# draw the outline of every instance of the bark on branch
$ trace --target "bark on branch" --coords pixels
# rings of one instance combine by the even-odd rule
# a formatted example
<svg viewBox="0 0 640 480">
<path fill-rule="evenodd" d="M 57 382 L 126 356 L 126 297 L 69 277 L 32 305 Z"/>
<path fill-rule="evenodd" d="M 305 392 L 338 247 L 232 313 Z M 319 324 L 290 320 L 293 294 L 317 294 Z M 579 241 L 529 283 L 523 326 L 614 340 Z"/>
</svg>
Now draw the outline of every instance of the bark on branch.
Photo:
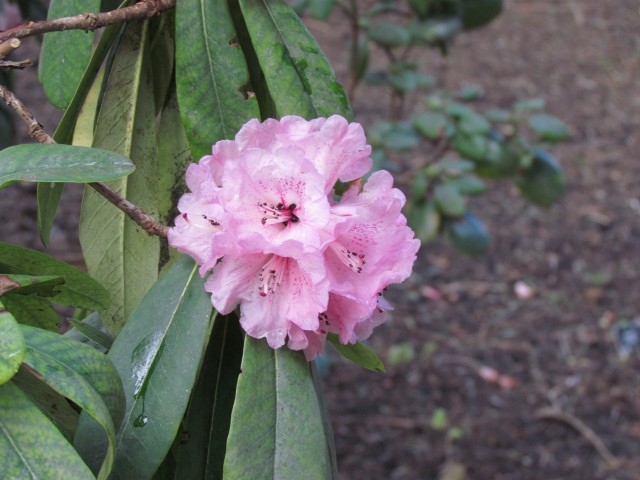
<svg viewBox="0 0 640 480">
<path fill-rule="evenodd" d="M 111 203 L 122 211 L 145 231 L 151 235 L 156 235 L 162 237 L 167 237 L 168 227 L 162 224 L 123 197 L 117 192 L 104 183 L 100 182 L 88 183 L 94 189 Z M 0 98 L 20 116 L 27 126 L 29 135 L 40 143 L 55 144 L 54 139 L 46 133 L 42 126 L 20 100 L 4 86 L 0 85 Z"/>
<path fill-rule="evenodd" d="M 116 10 L 102 13 L 85 13 L 74 16 L 28 23 L 12 28 L 0 33 L 0 44 L 12 38 L 21 38 L 51 32 L 77 29 L 84 30 L 95 30 L 107 26 L 143 18 L 151 17 L 175 6 L 177 0 L 142 0 L 131 6 Z"/>
</svg>

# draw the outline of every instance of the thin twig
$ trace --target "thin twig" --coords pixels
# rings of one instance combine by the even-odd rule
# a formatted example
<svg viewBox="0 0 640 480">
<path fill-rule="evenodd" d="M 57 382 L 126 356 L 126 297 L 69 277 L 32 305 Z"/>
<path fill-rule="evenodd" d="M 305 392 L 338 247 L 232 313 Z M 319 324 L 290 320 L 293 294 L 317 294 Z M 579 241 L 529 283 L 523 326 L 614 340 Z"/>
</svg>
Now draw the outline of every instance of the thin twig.
<svg viewBox="0 0 640 480">
<path fill-rule="evenodd" d="M 95 190 L 123 212 L 150 235 L 156 235 L 160 237 L 166 237 L 168 232 L 168 227 L 160 223 L 152 217 L 148 215 L 142 210 L 124 198 L 120 194 L 104 183 L 100 182 L 88 183 Z M 27 125 L 29 135 L 40 143 L 53 144 L 57 143 L 49 136 L 40 124 L 26 107 L 13 93 L 8 90 L 4 86 L 0 85 L 0 98 L 20 116 Z"/>
<path fill-rule="evenodd" d="M 103 182 L 88 183 L 94 189 L 110 202 L 122 211 L 144 230 L 149 234 L 161 237 L 167 237 L 168 227 L 160 223 L 152 217 L 148 215 L 141 209 L 127 200 Z"/>
<path fill-rule="evenodd" d="M 102 13 L 85 13 L 74 16 L 28 23 L 13 28 L 0 33 L 0 44 L 11 38 L 21 38 L 51 32 L 67 30 L 95 30 L 107 26 L 143 18 L 151 17 L 175 6 L 177 0 L 142 0 L 129 7 Z"/>
<path fill-rule="evenodd" d="M 0 61 L 0 69 L 23 69 L 32 65 L 32 63 L 30 59 L 26 59 L 15 62 L 16 61 Z"/>
<path fill-rule="evenodd" d="M 41 143 L 53 144 L 56 143 L 51 136 L 49 136 L 33 115 L 17 97 L 4 86 L 0 85 L 0 98 L 11 108 L 17 113 L 27 126 L 29 135 Z"/>
<path fill-rule="evenodd" d="M 621 460 L 614 456 L 597 434 L 580 419 L 568 413 L 564 412 L 554 407 L 540 408 L 536 413 L 536 418 L 541 419 L 550 419 L 564 422 L 573 428 L 578 432 L 591 444 L 604 460 L 610 468 L 615 469 L 621 465 Z"/>
</svg>

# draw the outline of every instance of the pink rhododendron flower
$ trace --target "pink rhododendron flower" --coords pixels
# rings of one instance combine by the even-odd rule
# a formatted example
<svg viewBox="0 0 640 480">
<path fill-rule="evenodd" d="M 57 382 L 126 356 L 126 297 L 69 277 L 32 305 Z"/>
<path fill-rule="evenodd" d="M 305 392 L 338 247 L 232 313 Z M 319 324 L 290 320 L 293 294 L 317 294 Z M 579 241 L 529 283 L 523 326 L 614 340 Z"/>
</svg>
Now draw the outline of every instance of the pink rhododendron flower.
<svg viewBox="0 0 640 480">
<path fill-rule="evenodd" d="M 181 213 L 169 233 L 169 242 L 175 248 L 192 256 L 201 265 L 200 274 L 211 273 L 205 284 L 215 308 L 225 315 L 240 305 L 240 321 L 246 333 L 256 338 L 265 338 L 271 347 L 278 348 L 286 343 L 290 349 L 304 350 L 307 358 L 312 359 L 323 350 L 327 334 L 335 333 L 342 343 L 352 343 L 368 337 L 373 329 L 384 321 L 384 312 L 392 308 L 381 295 L 388 285 L 401 282 L 410 275 L 419 245 L 401 212 L 406 197 L 392 186 L 392 176 L 386 171 L 375 172 L 361 189 L 361 181 L 354 183 L 339 200 L 334 199 L 333 188 L 336 181 L 349 182 L 360 178 L 371 169 L 370 149 L 360 125 L 336 116 L 309 121 L 291 115 L 278 120 L 252 120 L 243 126 L 234 140 L 220 141 L 213 146 L 212 153 L 187 169 L 186 181 L 190 191 L 181 198 L 178 208 Z"/>
</svg>

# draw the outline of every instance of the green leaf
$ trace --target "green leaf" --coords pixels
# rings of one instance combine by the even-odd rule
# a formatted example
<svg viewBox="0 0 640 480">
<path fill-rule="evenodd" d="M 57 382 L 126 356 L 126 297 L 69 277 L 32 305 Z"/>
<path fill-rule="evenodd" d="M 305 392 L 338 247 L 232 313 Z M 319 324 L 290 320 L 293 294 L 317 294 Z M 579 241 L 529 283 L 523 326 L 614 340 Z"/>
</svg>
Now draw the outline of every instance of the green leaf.
<svg viewBox="0 0 640 480">
<path fill-rule="evenodd" d="M 96 351 L 91 347 L 39 329 L 22 326 L 27 347 L 23 362 L 36 372 L 43 381 L 57 392 L 71 400 L 96 421 L 105 431 L 110 444 L 98 476 L 99 480 L 107 478 L 112 468 L 115 455 L 115 429 L 113 415 L 120 417 L 124 400 L 118 374 L 105 356 Z M 102 391 L 97 391 L 94 387 L 94 383 L 99 383 Z M 114 402 L 111 398 L 115 396 L 118 400 Z M 107 402 L 113 407 L 110 411 Z"/>
<path fill-rule="evenodd" d="M 4 309 L 3 303 L 0 302 L 0 386 L 8 381 L 15 375 L 19 368 L 25 353 L 25 342 L 21 331 L 14 317 L 8 311 Z"/>
<path fill-rule="evenodd" d="M 343 357 L 364 368 L 372 371 L 385 372 L 385 368 L 383 363 L 373 351 L 361 343 L 349 344 L 344 345 L 340 341 L 337 335 L 333 333 L 329 333 L 327 339 L 331 344 Z"/>
<path fill-rule="evenodd" d="M 411 40 L 411 35 L 409 30 L 403 26 L 394 23 L 386 22 L 376 22 L 371 24 L 367 32 L 370 39 L 384 47 L 393 48 L 401 46 L 408 45 Z"/>
<path fill-rule="evenodd" d="M 159 196 L 158 201 L 158 218 L 161 223 L 172 225 L 175 217 L 179 214 L 177 207 L 178 200 L 187 190 L 185 179 L 185 173 L 189 164 L 193 162 L 188 140 L 181 120 L 175 89 L 170 94 L 162 112 L 158 132 L 158 172 L 157 179 Z M 178 251 L 169 247 L 167 239 L 161 239 L 161 272 L 170 266 L 181 255 Z"/>
<path fill-rule="evenodd" d="M 446 184 L 437 185 L 434 190 L 434 202 L 440 212 L 444 215 L 450 217 L 459 217 L 463 215 L 466 209 L 466 204 L 464 196 L 452 185 L 444 183 Z"/>
<path fill-rule="evenodd" d="M 65 284 L 58 287 L 59 292 L 54 299 L 57 304 L 93 309 L 105 308 L 109 303 L 109 293 L 97 282 L 87 274 L 70 265 L 36 251 L 0 242 L 0 272 L 45 276 L 59 276 L 64 278 Z"/>
<path fill-rule="evenodd" d="M 489 150 L 488 139 L 481 135 L 468 135 L 459 133 L 454 136 L 452 147 L 463 157 L 465 157 L 475 161 L 481 161 L 485 160 Z"/>
<path fill-rule="evenodd" d="M 42 297 L 51 297 L 59 293 L 58 286 L 64 284 L 64 278 L 57 276 L 42 276 L 20 275 L 8 274 L 10 275 L 0 275 L 0 296 L 9 291 L 13 294 L 27 295 L 36 294 Z"/>
<path fill-rule="evenodd" d="M 175 48 L 173 36 L 175 26 L 173 10 L 170 10 L 152 19 L 150 50 L 150 60 L 153 67 L 153 73 L 152 75 L 155 111 L 156 115 L 160 113 L 164 105 L 172 86 L 175 58 Z"/>
<path fill-rule="evenodd" d="M 486 183 L 480 179 L 472 175 L 462 175 L 456 177 L 450 178 L 446 180 L 447 185 L 451 185 L 464 195 L 478 195 L 486 191 Z"/>
<path fill-rule="evenodd" d="M 457 91 L 454 95 L 457 98 L 463 101 L 471 101 L 476 100 L 480 98 L 484 95 L 484 89 L 479 85 L 470 85 L 463 87 Z"/>
<path fill-rule="evenodd" d="M 93 475 L 61 433 L 18 387 L 10 382 L 0 386 L 0 454 L 0 471 L 5 479 L 46 479 L 65 478 L 77 480 L 95 480 Z"/>
<path fill-rule="evenodd" d="M 426 170 L 429 175 L 433 177 L 440 175 L 451 176 L 457 176 L 465 172 L 469 172 L 475 169 L 475 164 L 469 160 L 445 158 L 433 164 L 428 166 Z"/>
<path fill-rule="evenodd" d="M 75 411 L 66 398 L 61 395 L 39 379 L 36 373 L 22 366 L 11 380 L 11 383 L 19 387 L 40 410 L 58 429 L 64 436 L 68 442 L 72 442 L 75 429 L 78 423 L 79 413 Z"/>
<path fill-rule="evenodd" d="M 336 450 L 332 426 L 328 414 L 322 391 L 323 387 L 322 381 L 318 372 L 315 362 L 311 362 L 310 366 L 313 383 L 315 387 L 321 414 L 327 450 L 327 457 L 329 464 L 329 473 L 326 478 L 326 480 L 339 480 L 339 475 L 336 454 Z"/>
<path fill-rule="evenodd" d="M 507 110 L 495 108 L 485 111 L 485 117 L 489 120 L 493 122 L 507 122 L 511 120 L 511 113 Z"/>
<path fill-rule="evenodd" d="M 114 342 L 108 355 L 122 378 L 126 400 L 125 417 L 117 436 L 116 464 L 112 474 L 112 479 L 135 478 L 150 478 L 163 461 L 173 441 L 185 411 L 210 332 L 212 309 L 209 296 L 204 289 L 204 281 L 198 274 L 198 268 L 189 257 L 184 256 L 164 274 L 142 300 Z M 89 465 L 95 468 L 99 456 L 104 450 L 104 436 L 84 420 L 82 416 L 74 443 Z"/>
<path fill-rule="evenodd" d="M 416 130 L 431 140 L 436 140 L 443 137 L 447 131 L 447 127 L 451 124 L 448 119 L 444 114 L 437 112 L 431 112 L 425 111 L 413 118 L 413 124 Z"/>
<path fill-rule="evenodd" d="M 82 335 L 89 340 L 108 350 L 110 349 L 113 343 L 113 337 L 102 331 L 91 323 L 95 317 L 99 317 L 98 312 L 94 312 L 82 321 L 71 318 L 70 321 L 71 325 Z"/>
<path fill-rule="evenodd" d="M 308 363 L 301 352 L 295 352 L 286 348 L 272 349 L 263 341 L 246 336 L 240 376 L 238 382 L 224 466 L 224 480 L 261 479 L 297 480 L 302 477 L 310 479 L 325 479 L 329 475 L 330 467 L 321 410 Z"/>
<path fill-rule="evenodd" d="M 515 182 L 524 197 L 532 202 L 545 207 L 549 207 L 564 195 L 566 188 L 566 182 L 563 170 L 557 161 L 552 155 L 545 151 L 535 149 L 533 162 L 529 168 L 523 171 L 516 177 Z"/>
<path fill-rule="evenodd" d="M 176 6 L 176 86 L 181 115 L 194 158 L 198 158 L 211 153 L 211 146 L 219 140 L 233 138 L 242 125 L 250 119 L 260 116 L 256 99 L 247 96 L 250 89 L 248 69 L 225 1 L 181 0 Z"/>
<path fill-rule="evenodd" d="M 21 144 L 0 151 L 0 189 L 16 181 L 41 182 L 68 182 L 83 183 L 113 180 L 131 174 L 135 168 L 129 159 L 110 151 L 75 146 L 56 144 Z"/>
<path fill-rule="evenodd" d="M 60 32 L 52 32 L 44 35 L 39 64 L 39 78 L 43 85 L 46 94 L 52 104 L 61 109 L 67 109 L 91 57 L 94 35 L 93 31 L 69 30 Z M 76 15 L 87 12 L 99 12 L 100 0 L 51 0 L 48 13 L 48 19 L 58 18 Z"/>
<path fill-rule="evenodd" d="M 417 146 L 420 140 L 417 133 L 411 124 L 403 123 L 395 123 L 388 130 L 384 131 L 382 140 L 384 147 L 389 150 L 400 151 L 410 150 Z"/>
<path fill-rule="evenodd" d="M 417 22 L 412 22 L 408 27 L 411 36 L 410 43 L 417 45 L 431 45 L 433 46 L 445 44 L 454 38 L 462 29 L 462 24 L 460 20 L 456 15 L 452 17 L 444 17 Z"/>
<path fill-rule="evenodd" d="M 408 216 L 408 222 L 412 229 L 416 232 L 416 236 L 423 242 L 426 243 L 434 239 L 437 235 L 439 231 L 441 222 L 441 216 L 434 202 L 429 201 L 425 202 L 420 202 L 412 205 Z"/>
<path fill-rule="evenodd" d="M 53 331 L 58 331 L 60 318 L 58 314 L 52 307 L 48 299 L 44 299 L 34 295 L 25 295 L 7 294 L 2 297 L 5 308 L 10 311 L 14 317 L 19 323 Z"/>
<path fill-rule="evenodd" d="M 189 149 L 189 144 L 181 120 L 175 90 L 170 95 L 161 116 L 157 137 L 158 147 L 158 189 L 159 193 L 158 216 L 161 222 L 168 224 L 173 222 L 172 216 L 178 214 L 176 207 L 178 199 L 186 191 L 185 174 L 188 165 L 194 161 Z"/>
<path fill-rule="evenodd" d="M 503 6 L 503 0 L 462 0 L 461 5 L 462 19 L 465 30 L 470 30 L 484 26 L 490 22 L 502 12 Z"/>
<path fill-rule="evenodd" d="M 183 424 L 183 430 L 186 440 L 180 443 L 176 457 L 176 479 L 222 479 L 222 475 L 227 439 L 242 356 L 243 335 L 236 316 L 219 316 L 215 321 L 211 337 Z"/>
<path fill-rule="evenodd" d="M 534 114 L 529 117 L 529 123 L 531 127 L 535 132 L 540 140 L 554 142 L 565 140 L 570 138 L 570 131 L 567 125 L 562 121 L 556 117 L 545 113 L 537 113 L 539 114 Z"/>
<path fill-rule="evenodd" d="M 491 129 L 491 125 L 482 115 L 472 112 L 462 117 L 459 123 L 459 127 L 460 131 L 466 133 L 464 134 L 473 135 L 478 134 L 483 135 L 487 134 Z"/>
<path fill-rule="evenodd" d="M 27 347 L 37 351 L 44 355 L 54 359 L 80 376 L 101 396 L 117 429 L 122 421 L 125 401 L 120 376 L 106 355 L 90 346 L 58 334 L 23 325 L 21 327 L 24 334 Z"/>
<path fill-rule="evenodd" d="M 336 80 L 334 71 L 314 39 L 292 9 L 282 0 L 239 0 L 240 8 L 267 87 L 275 106 L 275 113 L 278 117 L 293 114 L 309 119 L 337 114 L 350 119 L 351 113 L 348 99 L 343 89 Z M 261 112 L 263 116 L 274 112 Z M 255 83 L 260 80 L 252 78 Z"/>
<path fill-rule="evenodd" d="M 320 20 L 327 20 L 332 11 L 334 5 L 336 0 L 310 0 L 308 8 L 308 13 L 313 17 Z"/>
<path fill-rule="evenodd" d="M 466 212 L 462 219 L 450 223 L 447 227 L 447 237 L 451 244 L 458 250 L 470 255 L 479 255 L 485 253 L 489 247 L 490 241 L 489 234 L 484 224 L 471 212 Z"/>
<path fill-rule="evenodd" d="M 152 216 L 157 214 L 157 170 L 155 109 L 147 53 L 148 23 L 136 21 L 128 23 L 118 48 L 109 77 L 97 123 L 94 140 L 94 147 L 110 150 L 131 158 L 136 166 L 136 171 L 128 177 L 109 183 L 110 187 Z M 157 278 L 160 246 L 158 238 L 150 236 L 103 197 L 91 189 L 86 188 L 83 201 L 80 222 L 80 240 L 89 273 L 108 288 L 112 296 L 112 302 L 107 310 L 101 311 L 101 318 L 109 333 L 117 333 L 133 310 Z"/>
<path fill-rule="evenodd" d="M 417 88 L 417 75 L 415 71 L 409 70 L 402 70 L 399 72 L 388 75 L 387 81 L 394 90 L 398 92 L 405 93 L 413 91 Z"/>
<path fill-rule="evenodd" d="M 519 113 L 540 110 L 544 108 L 546 103 L 544 99 L 540 98 L 534 98 L 532 99 L 522 100 L 514 103 L 512 107 L 515 112 Z"/>
</svg>

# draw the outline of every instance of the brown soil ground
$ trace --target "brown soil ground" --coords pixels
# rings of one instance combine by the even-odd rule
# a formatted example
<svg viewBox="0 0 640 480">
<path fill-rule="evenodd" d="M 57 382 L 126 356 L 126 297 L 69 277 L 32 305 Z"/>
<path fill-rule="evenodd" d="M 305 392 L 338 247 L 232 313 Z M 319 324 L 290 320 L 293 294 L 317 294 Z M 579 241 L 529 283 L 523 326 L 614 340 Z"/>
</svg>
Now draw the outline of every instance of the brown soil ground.
<svg viewBox="0 0 640 480">
<path fill-rule="evenodd" d="M 460 36 L 447 61 L 430 51 L 420 60 L 450 88 L 472 83 L 484 86 L 486 104 L 507 106 L 517 99 L 539 96 L 547 100 L 547 110 L 568 122 L 574 133 L 572 141 L 553 150 L 567 171 L 569 194 L 549 211 L 526 204 L 508 181 L 497 184 L 471 205 L 491 229 L 493 241 L 489 255 L 470 260 L 440 240 L 422 247 L 414 276 L 402 287 L 389 292 L 396 309 L 388 323 L 375 332 L 369 344 L 387 361 L 387 374 L 373 374 L 336 358 L 326 380 L 326 396 L 336 436 L 342 479 L 405 479 L 480 480 L 623 480 L 640 478 L 640 362 L 637 355 L 623 362 L 616 350 L 615 329 L 619 322 L 640 317 L 640 56 L 640 5 L 637 0 L 508 0 L 505 13 L 488 28 Z M 32 186 L 15 185 L 0 192 L 0 239 L 38 248 Z M 69 189 L 52 238 L 52 253 L 72 263 L 82 262 L 75 236 L 80 189 Z M 332 24 L 309 22 L 344 80 L 346 23 L 337 17 Z M 367 124 L 384 114 L 379 90 L 360 89 L 354 108 L 357 120 Z M 29 106 L 52 132 L 58 115 L 41 101 Z M 17 93 L 37 98 L 34 76 L 17 74 Z M 516 281 L 526 281 L 535 291 L 533 298 L 519 299 L 513 291 Z M 399 347 L 416 354 L 407 364 L 390 363 Z M 442 292 L 442 300 L 432 301 L 424 295 L 427 285 Z M 505 380 L 502 387 L 486 378 L 496 372 Z"/>
</svg>

